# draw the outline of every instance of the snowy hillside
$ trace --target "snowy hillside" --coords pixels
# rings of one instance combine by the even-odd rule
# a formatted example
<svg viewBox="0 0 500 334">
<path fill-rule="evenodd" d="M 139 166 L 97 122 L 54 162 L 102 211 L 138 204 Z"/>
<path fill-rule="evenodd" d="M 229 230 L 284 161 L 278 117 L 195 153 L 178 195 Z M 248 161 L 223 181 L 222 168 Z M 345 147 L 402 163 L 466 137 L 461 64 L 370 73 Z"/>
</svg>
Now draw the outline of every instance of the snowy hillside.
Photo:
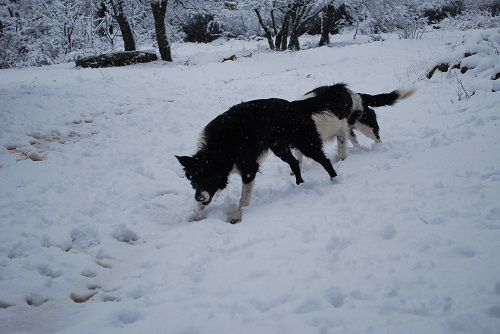
<svg viewBox="0 0 500 334">
<path fill-rule="evenodd" d="M 433 31 L 419 40 L 398 40 L 394 35 L 381 42 L 353 44 L 349 36 L 337 36 L 330 47 L 280 53 L 262 51 L 266 41 L 202 45 L 174 44 L 174 64 L 157 63 L 110 69 L 75 69 L 72 64 L 0 72 L 0 333 L 492 333 L 500 333 L 500 88 L 491 77 L 499 67 L 499 30 L 461 32 Z M 228 188 L 208 207 L 207 218 L 197 222 L 189 221 L 195 207 L 194 194 L 173 154 L 193 154 L 199 133 L 207 122 L 234 104 L 251 99 L 273 97 L 295 99 L 315 87 L 345 81 L 355 92 L 384 93 L 397 88 L 417 88 L 416 95 L 391 107 L 377 109 L 383 143 L 377 144 L 359 134 L 360 147 L 350 147 L 348 158 L 333 165 L 339 175 L 332 184 L 320 165 L 305 159 L 303 167 L 304 183 L 297 187 L 287 165 L 269 154 L 256 178 L 254 197 L 239 225 L 226 224 L 226 215 L 236 207 L 241 188 L 239 177 L 232 175 Z M 425 78 L 429 69 L 443 61 L 458 61 L 459 52 L 479 52 L 466 63 L 473 68 L 462 74 L 456 68 Z M 331 159 L 336 155 L 336 145 L 328 144 L 325 149 Z M 235 62 L 219 62 L 234 53 L 239 57 Z"/>
</svg>

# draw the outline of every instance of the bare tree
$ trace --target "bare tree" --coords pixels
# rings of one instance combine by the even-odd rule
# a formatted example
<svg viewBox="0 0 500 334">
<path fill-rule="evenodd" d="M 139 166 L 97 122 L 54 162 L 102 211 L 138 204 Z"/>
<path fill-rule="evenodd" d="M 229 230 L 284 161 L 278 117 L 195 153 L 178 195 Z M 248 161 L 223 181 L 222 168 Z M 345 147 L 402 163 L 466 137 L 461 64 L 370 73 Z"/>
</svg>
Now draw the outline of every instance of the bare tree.
<svg viewBox="0 0 500 334">
<path fill-rule="evenodd" d="M 332 3 L 329 3 L 323 8 L 322 12 L 321 31 L 321 35 L 320 40 L 318 44 L 318 46 L 328 45 L 330 42 L 330 33 L 333 23 L 334 19 L 335 7 Z"/>
<path fill-rule="evenodd" d="M 267 1 L 248 2 L 247 6 L 253 9 L 257 16 L 260 25 L 263 29 L 271 50 L 300 50 L 299 38 L 303 24 L 318 14 L 323 8 L 322 2 L 310 0 L 267 0 Z M 267 23 L 262 14 L 264 12 L 269 13 Z M 278 20 L 281 22 L 281 26 L 276 25 Z M 270 22 L 271 27 L 267 26 Z"/>
<path fill-rule="evenodd" d="M 168 61 L 172 61 L 170 46 L 167 38 L 165 24 L 165 20 L 168 2 L 168 0 L 151 0 L 150 3 L 153 14 L 154 20 L 156 38 L 160 54 L 162 60 Z"/>
<path fill-rule="evenodd" d="M 136 47 L 134 35 L 124 10 L 124 0 L 106 0 L 108 7 L 112 9 L 113 13 L 113 17 L 117 20 L 119 26 L 122 33 L 122 39 L 123 37 L 125 51 L 132 51 L 136 50 Z"/>
</svg>

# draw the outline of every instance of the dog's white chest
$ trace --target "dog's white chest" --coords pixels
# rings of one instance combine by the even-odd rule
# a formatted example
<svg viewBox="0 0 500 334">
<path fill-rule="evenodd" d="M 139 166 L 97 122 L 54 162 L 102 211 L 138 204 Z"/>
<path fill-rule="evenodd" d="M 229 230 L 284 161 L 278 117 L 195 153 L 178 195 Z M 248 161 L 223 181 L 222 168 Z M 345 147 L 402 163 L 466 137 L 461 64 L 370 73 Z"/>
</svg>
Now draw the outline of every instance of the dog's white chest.
<svg viewBox="0 0 500 334">
<path fill-rule="evenodd" d="M 325 141 L 331 140 L 339 134 L 344 134 L 348 127 L 347 120 L 345 119 L 339 120 L 335 115 L 327 114 L 313 114 L 312 118 L 314 122 L 322 140 Z"/>
</svg>

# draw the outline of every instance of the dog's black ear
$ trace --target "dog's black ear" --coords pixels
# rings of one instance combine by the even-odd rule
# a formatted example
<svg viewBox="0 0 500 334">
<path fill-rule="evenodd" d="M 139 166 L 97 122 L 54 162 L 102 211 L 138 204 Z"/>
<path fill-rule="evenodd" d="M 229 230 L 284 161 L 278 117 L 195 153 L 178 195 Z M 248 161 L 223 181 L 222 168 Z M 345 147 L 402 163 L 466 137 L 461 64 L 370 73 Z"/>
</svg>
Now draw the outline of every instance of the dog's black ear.
<svg viewBox="0 0 500 334">
<path fill-rule="evenodd" d="M 193 158 L 189 156 L 175 156 L 178 160 L 181 165 L 185 168 L 187 168 L 192 165 Z"/>
</svg>

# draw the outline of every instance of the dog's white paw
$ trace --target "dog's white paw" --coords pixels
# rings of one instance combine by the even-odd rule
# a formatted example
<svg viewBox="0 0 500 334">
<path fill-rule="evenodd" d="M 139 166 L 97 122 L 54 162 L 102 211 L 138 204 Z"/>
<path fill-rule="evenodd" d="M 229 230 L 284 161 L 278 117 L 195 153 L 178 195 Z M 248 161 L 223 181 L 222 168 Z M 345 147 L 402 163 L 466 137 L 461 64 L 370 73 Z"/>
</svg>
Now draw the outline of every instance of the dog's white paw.
<svg viewBox="0 0 500 334">
<path fill-rule="evenodd" d="M 235 224 L 240 222 L 242 218 L 242 213 L 241 209 L 239 209 L 235 211 L 235 212 L 228 216 L 227 221 L 232 224 Z"/>
<path fill-rule="evenodd" d="M 336 163 L 342 160 L 342 161 L 347 157 L 343 156 L 342 156 L 338 154 L 336 154 L 333 160 L 333 163 Z"/>
<path fill-rule="evenodd" d="M 206 212 L 201 210 L 201 208 L 195 210 L 195 212 L 189 216 L 188 220 L 192 222 L 195 221 L 200 221 L 206 218 Z"/>
</svg>

